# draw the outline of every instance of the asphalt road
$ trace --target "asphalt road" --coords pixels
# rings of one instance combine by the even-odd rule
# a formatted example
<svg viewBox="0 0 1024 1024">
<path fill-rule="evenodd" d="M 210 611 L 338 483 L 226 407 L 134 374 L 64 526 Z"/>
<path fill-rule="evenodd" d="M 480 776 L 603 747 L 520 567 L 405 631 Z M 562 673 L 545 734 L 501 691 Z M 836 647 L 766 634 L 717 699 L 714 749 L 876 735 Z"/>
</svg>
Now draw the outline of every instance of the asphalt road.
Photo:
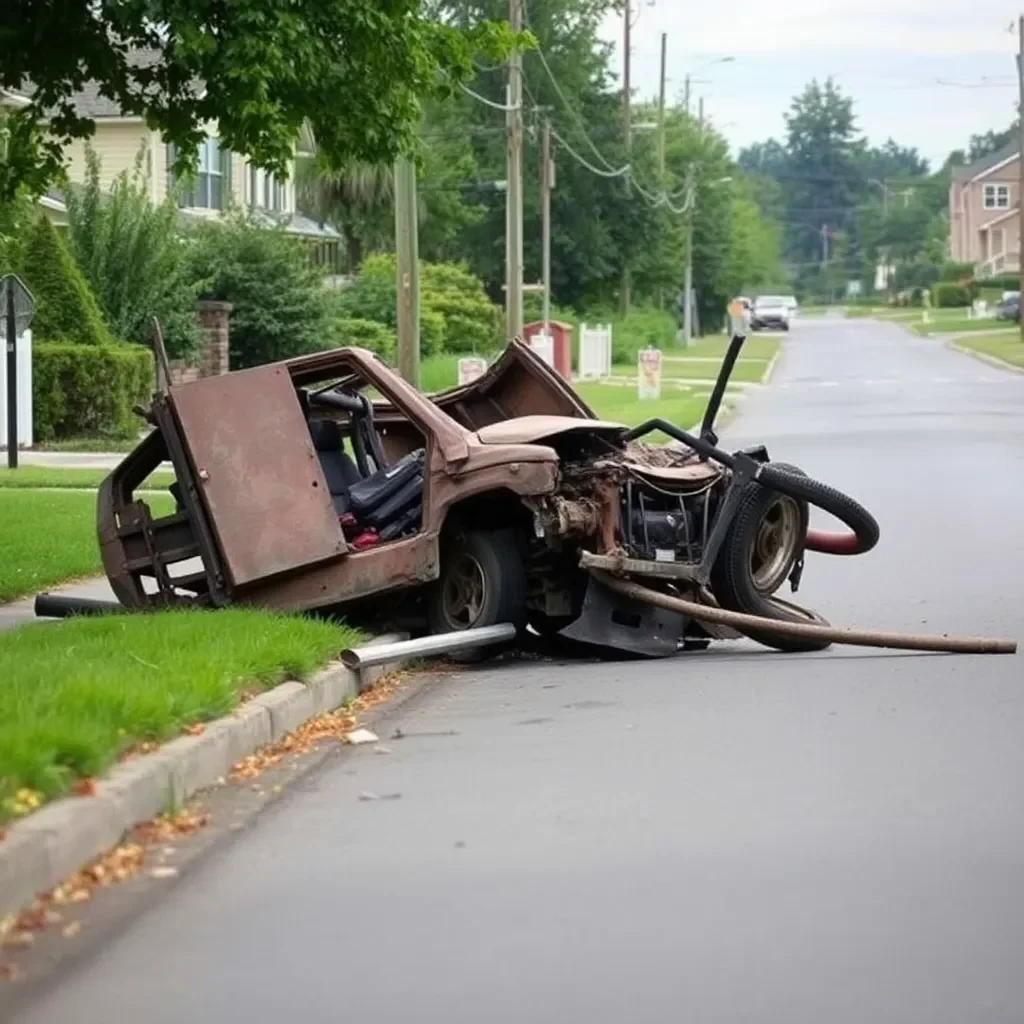
<svg viewBox="0 0 1024 1024">
<path fill-rule="evenodd" d="M 87 968 L 63 980 L 21 1020 L 85 1024 L 232 1021 L 517 1022 L 778 1022 L 782 1024 L 990 1024 L 1024 1020 L 1024 678 L 1021 657 L 921 656 L 838 649 L 814 656 L 770 655 L 750 645 L 651 664 L 521 664 L 459 674 L 407 705 L 396 721 L 404 734 L 384 757 L 362 748 L 314 775 L 267 814 L 254 832 L 208 860 Z M 771 452 L 855 495 L 879 515 L 883 541 L 869 557 L 809 561 L 801 596 L 839 623 L 1021 636 L 1024 599 L 1024 376 L 1009 375 L 889 326 L 822 320 L 795 328 L 771 389 L 750 396 L 729 440 L 768 440 Z"/>
</svg>

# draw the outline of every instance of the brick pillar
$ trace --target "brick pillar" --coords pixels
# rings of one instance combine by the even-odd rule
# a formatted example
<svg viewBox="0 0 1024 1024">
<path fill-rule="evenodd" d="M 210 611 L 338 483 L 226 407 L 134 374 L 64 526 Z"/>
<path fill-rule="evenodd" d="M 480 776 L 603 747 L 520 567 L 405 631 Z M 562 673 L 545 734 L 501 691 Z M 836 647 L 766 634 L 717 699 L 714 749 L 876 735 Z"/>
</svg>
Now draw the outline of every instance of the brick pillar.
<svg viewBox="0 0 1024 1024">
<path fill-rule="evenodd" d="M 200 373 L 203 377 L 219 375 L 229 371 L 229 315 L 232 308 L 231 303 L 209 300 L 203 300 L 198 303 L 198 314 L 201 331 L 202 345 L 200 361 Z"/>
</svg>

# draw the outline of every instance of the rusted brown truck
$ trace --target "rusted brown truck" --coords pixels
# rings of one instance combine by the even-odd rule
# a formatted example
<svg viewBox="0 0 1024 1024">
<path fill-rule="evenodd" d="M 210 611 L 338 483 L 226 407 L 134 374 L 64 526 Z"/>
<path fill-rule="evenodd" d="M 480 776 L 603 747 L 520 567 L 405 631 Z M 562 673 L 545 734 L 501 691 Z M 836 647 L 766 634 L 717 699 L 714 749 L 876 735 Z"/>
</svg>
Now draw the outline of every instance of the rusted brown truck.
<svg viewBox="0 0 1024 1024">
<path fill-rule="evenodd" d="M 609 574 L 643 581 L 648 588 L 778 620 L 807 620 L 808 613 L 774 596 L 784 582 L 799 583 L 805 550 L 861 551 L 877 541 L 877 525 L 860 507 L 790 468 L 771 463 L 763 447 L 731 455 L 718 449 L 712 422 L 743 338 L 735 338 L 699 437 L 658 420 L 633 429 L 599 420 L 581 398 L 525 344 L 515 340 L 479 380 L 428 398 L 367 350 L 343 348 L 191 382 L 158 392 L 143 413 L 154 428 L 106 479 L 98 496 L 98 534 L 104 568 L 119 603 L 133 611 L 180 605 L 247 604 L 282 610 L 334 609 L 354 621 L 439 632 L 506 622 L 534 632 L 656 657 L 733 633 L 694 618 L 627 598 L 602 582 Z M 138 488 L 167 459 L 174 466 L 176 511 L 156 517 Z M 838 512 L 854 530 L 839 537 L 808 532 L 808 500 Z M 750 634 L 765 644 L 791 650 L 825 647 L 818 638 L 795 638 L 762 631 Z M 644 442 L 655 429 L 669 434 L 668 445 Z"/>
</svg>

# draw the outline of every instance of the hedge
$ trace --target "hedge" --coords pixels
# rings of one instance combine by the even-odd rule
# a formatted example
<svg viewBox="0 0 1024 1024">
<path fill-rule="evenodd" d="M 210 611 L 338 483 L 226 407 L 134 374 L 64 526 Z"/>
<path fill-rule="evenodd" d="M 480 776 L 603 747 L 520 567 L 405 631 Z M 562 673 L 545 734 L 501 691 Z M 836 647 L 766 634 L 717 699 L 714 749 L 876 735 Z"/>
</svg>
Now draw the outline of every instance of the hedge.
<svg viewBox="0 0 1024 1024">
<path fill-rule="evenodd" d="M 941 308 L 957 308 L 970 306 L 972 301 L 971 290 L 966 286 L 949 282 L 939 282 L 933 288 L 933 298 L 935 306 Z"/>
<path fill-rule="evenodd" d="M 86 346 L 64 342 L 33 344 L 33 412 L 35 441 L 45 441 L 75 436 L 129 437 L 138 432 L 142 424 L 132 410 L 134 405 L 148 401 L 154 386 L 153 355 L 144 347 L 126 344 L 92 345 Z"/>
</svg>

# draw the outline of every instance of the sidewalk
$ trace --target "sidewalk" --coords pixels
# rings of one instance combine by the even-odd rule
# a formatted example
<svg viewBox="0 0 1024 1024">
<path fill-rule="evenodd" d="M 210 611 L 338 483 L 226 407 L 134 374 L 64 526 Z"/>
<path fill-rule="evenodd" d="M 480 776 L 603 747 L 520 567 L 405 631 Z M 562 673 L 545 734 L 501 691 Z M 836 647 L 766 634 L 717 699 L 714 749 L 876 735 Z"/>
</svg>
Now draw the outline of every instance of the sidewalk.
<svg viewBox="0 0 1024 1024">
<path fill-rule="evenodd" d="M 8 604 L 0 604 L 0 632 L 31 622 L 50 622 L 58 620 L 37 618 L 34 613 L 35 593 Z M 50 588 L 49 593 L 72 597 L 80 597 L 101 600 L 114 601 L 115 597 L 105 576 Z"/>
<path fill-rule="evenodd" d="M 116 467 L 125 457 L 125 453 L 81 452 L 59 452 L 28 450 L 21 450 L 19 454 L 19 464 L 51 468 L 100 469 L 110 470 Z M 164 463 L 161 468 L 171 469 L 170 463 Z"/>
</svg>

